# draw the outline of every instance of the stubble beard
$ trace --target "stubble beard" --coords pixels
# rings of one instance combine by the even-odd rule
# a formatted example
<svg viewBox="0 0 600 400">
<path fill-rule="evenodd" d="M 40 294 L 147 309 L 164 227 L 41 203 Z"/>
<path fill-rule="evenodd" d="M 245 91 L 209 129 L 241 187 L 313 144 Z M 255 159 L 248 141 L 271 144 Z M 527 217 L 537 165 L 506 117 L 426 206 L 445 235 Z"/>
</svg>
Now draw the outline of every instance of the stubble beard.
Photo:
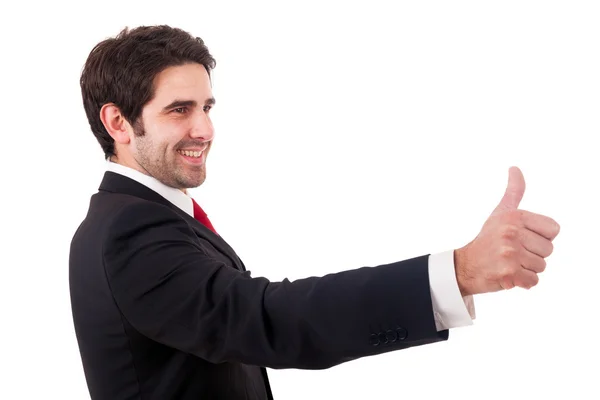
<svg viewBox="0 0 600 400">
<path fill-rule="evenodd" d="M 145 135 L 145 131 L 141 124 L 134 127 L 134 132 L 136 136 L 137 151 L 134 157 L 141 168 L 145 170 L 147 174 L 155 178 L 166 185 L 181 190 L 200 186 L 206 180 L 206 159 L 209 149 L 205 150 L 205 162 L 199 166 L 185 166 L 182 160 L 178 160 L 179 154 L 174 150 L 169 154 L 166 147 L 162 148 L 157 146 Z"/>
</svg>

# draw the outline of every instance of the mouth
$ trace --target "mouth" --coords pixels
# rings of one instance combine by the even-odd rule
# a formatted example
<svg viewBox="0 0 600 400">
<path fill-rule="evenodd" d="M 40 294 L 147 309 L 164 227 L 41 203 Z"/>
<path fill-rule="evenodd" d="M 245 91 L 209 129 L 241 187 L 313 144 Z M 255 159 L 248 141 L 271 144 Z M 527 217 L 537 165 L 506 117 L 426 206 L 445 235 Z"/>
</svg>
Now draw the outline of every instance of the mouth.
<svg viewBox="0 0 600 400">
<path fill-rule="evenodd" d="M 197 165 L 202 164 L 204 161 L 206 148 L 200 150 L 196 149 L 192 149 L 186 150 L 187 149 L 177 150 L 177 151 L 186 161 L 192 164 Z"/>
</svg>

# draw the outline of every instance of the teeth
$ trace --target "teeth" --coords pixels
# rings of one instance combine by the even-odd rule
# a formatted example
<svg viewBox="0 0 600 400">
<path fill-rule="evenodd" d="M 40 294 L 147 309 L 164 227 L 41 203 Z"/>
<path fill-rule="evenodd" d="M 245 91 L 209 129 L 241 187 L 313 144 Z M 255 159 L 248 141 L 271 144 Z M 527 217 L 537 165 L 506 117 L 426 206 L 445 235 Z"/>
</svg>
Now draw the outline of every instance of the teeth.
<svg viewBox="0 0 600 400">
<path fill-rule="evenodd" d="M 179 150 L 180 153 L 186 156 L 199 158 L 202 153 L 202 151 L 187 151 Z"/>
</svg>

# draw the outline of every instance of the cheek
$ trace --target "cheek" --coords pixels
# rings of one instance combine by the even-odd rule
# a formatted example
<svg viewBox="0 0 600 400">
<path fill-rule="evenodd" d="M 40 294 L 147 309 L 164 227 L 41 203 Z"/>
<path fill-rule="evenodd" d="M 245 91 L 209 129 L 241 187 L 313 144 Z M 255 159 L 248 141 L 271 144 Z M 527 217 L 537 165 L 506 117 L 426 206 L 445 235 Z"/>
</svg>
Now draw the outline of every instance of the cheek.
<svg viewBox="0 0 600 400">
<path fill-rule="evenodd" d="M 178 124 L 164 124 L 160 130 L 156 131 L 155 140 L 156 146 L 166 152 L 173 152 L 179 145 L 186 134 L 185 127 Z"/>
<path fill-rule="evenodd" d="M 179 122 L 171 124 L 167 127 L 165 127 L 164 133 L 164 137 L 170 142 L 174 144 L 179 143 L 187 138 L 193 129 L 193 125 L 186 121 L 179 121 Z"/>
</svg>

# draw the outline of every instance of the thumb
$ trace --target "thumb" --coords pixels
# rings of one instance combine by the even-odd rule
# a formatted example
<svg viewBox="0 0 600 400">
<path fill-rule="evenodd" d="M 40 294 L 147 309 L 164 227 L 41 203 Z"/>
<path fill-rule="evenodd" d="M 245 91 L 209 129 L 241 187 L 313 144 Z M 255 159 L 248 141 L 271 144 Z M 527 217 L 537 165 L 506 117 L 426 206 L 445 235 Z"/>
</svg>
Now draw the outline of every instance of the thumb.
<svg viewBox="0 0 600 400">
<path fill-rule="evenodd" d="M 518 167 L 514 166 L 509 169 L 509 178 L 507 187 L 503 197 L 494 211 L 493 211 L 492 215 L 505 211 L 518 208 L 524 194 L 526 187 L 524 177 L 521 171 Z"/>
</svg>

